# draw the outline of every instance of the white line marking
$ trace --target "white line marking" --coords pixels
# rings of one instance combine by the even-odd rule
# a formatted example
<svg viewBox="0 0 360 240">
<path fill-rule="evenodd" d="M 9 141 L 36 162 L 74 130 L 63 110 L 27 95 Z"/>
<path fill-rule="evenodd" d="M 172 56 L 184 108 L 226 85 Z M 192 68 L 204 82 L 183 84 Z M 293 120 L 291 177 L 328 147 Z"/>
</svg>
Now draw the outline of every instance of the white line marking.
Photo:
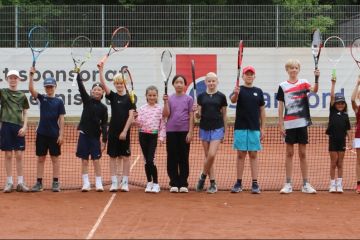
<svg viewBox="0 0 360 240">
<path fill-rule="evenodd" d="M 107 204 L 104 208 L 97 220 L 97 221 L 87 236 L 86 239 L 92 239 L 97 229 L 100 225 L 102 220 L 107 212 L 116 196 L 116 193 L 113 193 Z M 134 161 L 130 168 L 130 172 L 131 172 L 133 168 L 136 164 L 140 158 L 140 155 L 138 155 L 136 159 Z"/>
<path fill-rule="evenodd" d="M 140 158 L 140 155 L 138 155 L 136 159 L 134 161 L 130 168 L 130 173 L 132 170 L 133 169 Z"/>
<path fill-rule="evenodd" d="M 107 204 L 104 208 L 97 220 L 97 221 L 87 236 L 86 239 L 92 239 L 103 218 L 111 205 L 117 194 L 113 193 Z"/>
</svg>

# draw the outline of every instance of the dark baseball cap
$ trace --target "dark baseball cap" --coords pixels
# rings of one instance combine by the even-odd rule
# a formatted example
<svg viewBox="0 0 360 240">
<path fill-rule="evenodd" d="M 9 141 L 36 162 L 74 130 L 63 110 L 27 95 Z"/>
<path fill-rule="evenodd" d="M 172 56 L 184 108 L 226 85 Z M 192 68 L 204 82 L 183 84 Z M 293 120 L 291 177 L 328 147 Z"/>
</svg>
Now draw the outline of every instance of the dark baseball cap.
<svg viewBox="0 0 360 240">
<path fill-rule="evenodd" d="M 345 97 L 342 95 L 336 95 L 335 98 L 334 103 L 342 102 L 346 102 Z"/>
<path fill-rule="evenodd" d="M 57 85 L 57 83 L 55 79 L 50 77 L 51 78 L 46 78 L 44 81 L 43 86 L 44 84 L 44 87 L 48 86 L 52 86 L 56 87 Z"/>
</svg>

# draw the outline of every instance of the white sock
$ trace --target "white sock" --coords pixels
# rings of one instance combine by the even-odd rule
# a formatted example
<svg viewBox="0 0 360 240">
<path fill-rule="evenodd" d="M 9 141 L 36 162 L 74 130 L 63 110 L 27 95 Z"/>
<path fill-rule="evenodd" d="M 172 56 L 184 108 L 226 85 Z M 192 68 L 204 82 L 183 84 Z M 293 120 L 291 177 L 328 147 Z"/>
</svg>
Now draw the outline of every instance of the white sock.
<svg viewBox="0 0 360 240">
<path fill-rule="evenodd" d="M 335 185 L 335 179 L 331 179 L 330 183 L 331 185 Z"/>
<path fill-rule="evenodd" d="M 117 183 L 118 182 L 117 177 L 116 175 L 112 176 L 111 177 L 112 183 Z"/>
<path fill-rule="evenodd" d="M 83 181 L 83 183 L 87 185 L 90 185 L 89 178 L 88 174 L 84 174 L 82 175 Z"/>
<path fill-rule="evenodd" d="M 12 176 L 8 176 L 10 177 L 7 177 L 7 183 L 13 184 L 13 180 Z"/>
<path fill-rule="evenodd" d="M 102 180 L 101 176 L 97 176 L 95 177 L 96 185 L 100 185 L 98 186 L 102 185 Z"/>
<path fill-rule="evenodd" d="M 123 176 L 122 181 L 124 183 L 128 183 L 128 176 Z"/>
<path fill-rule="evenodd" d="M 18 184 L 22 184 L 23 182 L 23 176 L 18 176 Z"/>
<path fill-rule="evenodd" d="M 342 178 L 337 178 L 337 184 L 342 185 Z"/>
</svg>

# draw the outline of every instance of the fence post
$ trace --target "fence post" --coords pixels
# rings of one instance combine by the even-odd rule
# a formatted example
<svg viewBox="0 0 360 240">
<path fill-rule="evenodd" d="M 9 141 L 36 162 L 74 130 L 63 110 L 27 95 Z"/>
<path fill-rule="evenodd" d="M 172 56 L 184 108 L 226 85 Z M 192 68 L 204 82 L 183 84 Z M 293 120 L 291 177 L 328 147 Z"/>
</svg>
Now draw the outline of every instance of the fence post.
<svg viewBox="0 0 360 240">
<path fill-rule="evenodd" d="M 15 48 L 18 48 L 18 25 L 19 27 L 18 22 L 18 5 L 15 5 Z"/>
<path fill-rule="evenodd" d="M 279 46 L 279 5 L 276 5 L 276 48 L 280 47 Z"/>
<path fill-rule="evenodd" d="M 189 36 L 188 39 L 189 43 L 188 44 L 190 49 L 192 45 L 191 44 L 192 39 L 191 41 L 192 28 L 191 28 L 192 26 L 191 21 L 192 23 L 191 12 L 191 6 L 189 3 L 188 7 L 189 11 L 189 21 L 188 25 L 189 23 L 188 29 L 189 27 L 189 34 L 188 32 Z"/>
<path fill-rule="evenodd" d="M 101 25 L 102 29 L 102 33 L 101 38 L 102 36 L 101 45 L 103 49 L 105 45 L 105 9 L 104 5 L 101 5 L 101 14 L 102 18 L 101 16 L 102 21 Z"/>
</svg>

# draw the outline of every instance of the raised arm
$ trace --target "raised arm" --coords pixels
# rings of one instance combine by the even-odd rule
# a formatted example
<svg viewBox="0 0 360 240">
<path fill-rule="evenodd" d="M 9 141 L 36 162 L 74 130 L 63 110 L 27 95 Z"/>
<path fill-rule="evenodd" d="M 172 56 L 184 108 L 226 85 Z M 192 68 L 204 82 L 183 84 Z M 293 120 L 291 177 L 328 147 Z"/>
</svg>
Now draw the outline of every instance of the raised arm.
<svg viewBox="0 0 360 240">
<path fill-rule="evenodd" d="M 335 101 L 335 88 L 336 78 L 332 78 L 331 80 L 331 84 L 330 97 L 330 106 L 333 106 Z"/>
<path fill-rule="evenodd" d="M 106 96 L 107 95 L 109 95 L 111 90 L 110 89 L 107 85 L 105 80 L 103 71 L 104 63 L 100 63 L 97 65 L 99 70 L 100 81 L 104 88 Z"/>
<path fill-rule="evenodd" d="M 78 85 L 81 98 L 83 102 L 87 102 L 88 101 L 90 97 L 86 90 L 80 75 L 81 74 L 77 74 L 77 81 Z"/>
<path fill-rule="evenodd" d="M 164 103 L 163 112 L 163 116 L 164 118 L 168 118 L 170 115 L 170 109 L 168 99 L 168 95 L 164 95 L 163 98 Z"/>
<path fill-rule="evenodd" d="M 36 71 L 37 70 L 33 67 L 31 67 L 29 71 L 29 90 L 32 96 L 32 97 L 36 99 L 38 96 L 38 92 L 35 90 L 33 80 L 33 76 Z"/>
<path fill-rule="evenodd" d="M 352 107 L 355 113 L 356 115 L 358 111 L 358 106 L 356 102 L 357 95 L 359 90 L 360 82 L 360 76 L 359 74 L 357 82 L 352 93 L 351 100 Z"/>
<path fill-rule="evenodd" d="M 319 92 L 318 91 L 319 84 L 318 81 L 315 81 L 314 85 L 310 88 L 310 91 L 315 93 Z M 314 72 L 315 77 L 319 77 L 320 76 L 320 72 L 319 69 L 316 69 Z"/>
</svg>

